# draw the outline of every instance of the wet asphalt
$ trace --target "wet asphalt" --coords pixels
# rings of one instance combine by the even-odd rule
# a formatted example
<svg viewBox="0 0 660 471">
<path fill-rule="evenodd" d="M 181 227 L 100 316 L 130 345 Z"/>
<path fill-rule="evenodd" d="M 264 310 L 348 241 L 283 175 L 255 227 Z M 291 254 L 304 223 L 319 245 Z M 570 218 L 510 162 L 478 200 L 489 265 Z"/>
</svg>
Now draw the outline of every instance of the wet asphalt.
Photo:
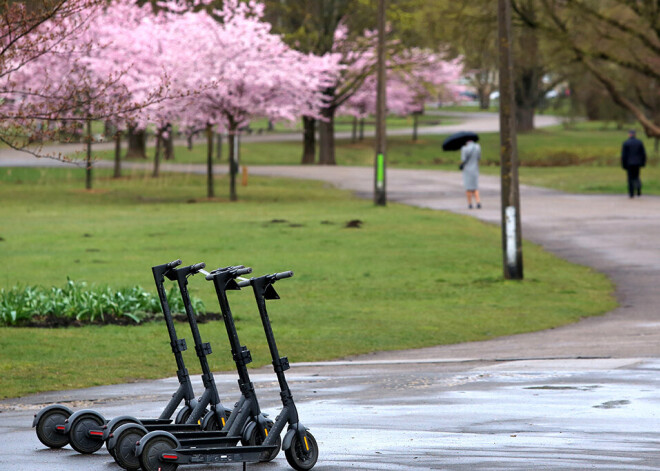
<svg viewBox="0 0 660 471">
<path fill-rule="evenodd" d="M 369 360 L 295 366 L 289 371 L 290 384 L 297 401 L 301 420 L 317 438 L 321 454 L 315 470 L 491 470 L 570 469 L 647 470 L 660 469 L 657 445 L 660 439 L 660 400 L 657 392 L 660 385 L 660 361 L 653 359 L 600 359 L 499 361 L 424 359 L 394 363 Z M 0 418 L 0 470 L 120 470 L 104 449 L 92 455 L 80 455 L 68 447 L 53 451 L 40 444 L 30 426 L 32 413 L 51 401 L 62 401 L 75 408 L 94 408 L 108 417 L 129 412 L 141 417 L 156 415 L 176 385 L 175 379 L 61 392 L 2 402 Z M 252 373 L 264 411 L 277 414 L 277 384 L 266 368 Z M 225 405 L 233 400 L 226 392 L 237 390 L 234 375 L 217 374 Z M 248 465 L 247 470 L 291 470 L 282 453 L 272 463 Z M 241 469 L 240 465 L 180 467 L 199 470 Z"/>
<path fill-rule="evenodd" d="M 294 363 L 287 374 L 303 422 L 316 437 L 321 451 L 316 470 L 534 470 L 659 470 L 660 405 L 660 197 L 645 197 L 631 201 L 624 195 L 572 195 L 530 187 L 522 187 L 523 236 L 559 256 L 604 272 L 615 281 L 620 307 L 603 316 L 556 329 L 480 342 L 398 352 L 387 352 L 316 364 Z M 156 416 L 176 386 L 175 377 L 162 380 L 50 393 L 0 401 L 0 470 L 120 470 L 105 450 L 83 457 L 67 447 L 61 450 L 44 449 L 31 427 L 32 415 L 44 405 L 61 402 L 75 409 L 93 407 L 108 417 L 126 413 L 142 416 Z M 500 218 L 498 178 L 481 176 L 483 211 L 467 210 L 458 173 L 411 170 L 390 170 L 387 177 L 390 201 L 477 216 L 486 223 L 497 224 Z M 301 167 L 254 167 L 250 173 L 322 180 L 370 198 L 372 169 Z M 276 416 L 279 396 L 272 371 L 264 368 L 251 372 L 263 410 Z M 230 406 L 237 397 L 236 375 L 224 372 L 216 374 L 223 401 Z M 281 453 L 273 463 L 248 465 L 247 469 L 276 470 L 291 469 Z M 240 465 L 181 467 L 193 470 L 241 469 Z M 185 171 L 204 172 L 200 167 L 186 166 Z M 195 389 L 201 391 L 201 382 L 196 378 Z M 164 170 L 182 171 L 165 165 Z"/>
</svg>

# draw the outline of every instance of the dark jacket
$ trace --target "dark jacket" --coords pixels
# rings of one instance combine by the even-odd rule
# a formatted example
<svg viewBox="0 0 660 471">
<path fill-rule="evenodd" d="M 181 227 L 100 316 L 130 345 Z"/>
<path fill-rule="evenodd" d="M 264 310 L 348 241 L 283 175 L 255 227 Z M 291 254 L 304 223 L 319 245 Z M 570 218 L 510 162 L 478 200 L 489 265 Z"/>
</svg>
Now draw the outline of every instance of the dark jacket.
<svg viewBox="0 0 660 471">
<path fill-rule="evenodd" d="M 623 144 L 621 154 L 621 163 L 623 168 L 626 169 L 630 167 L 644 167 L 646 162 L 646 154 L 644 146 L 641 140 L 640 140 L 635 137 L 629 137 Z"/>
</svg>

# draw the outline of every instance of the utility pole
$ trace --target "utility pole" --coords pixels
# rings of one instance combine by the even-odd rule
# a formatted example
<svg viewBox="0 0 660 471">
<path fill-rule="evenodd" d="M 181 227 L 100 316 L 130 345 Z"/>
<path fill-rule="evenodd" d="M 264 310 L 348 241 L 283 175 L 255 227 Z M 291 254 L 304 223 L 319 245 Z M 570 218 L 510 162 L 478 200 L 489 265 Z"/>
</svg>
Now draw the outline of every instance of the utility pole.
<svg viewBox="0 0 660 471">
<path fill-rule="evenodd" d="M 377 96 L 376 119 L 376 136 L 375 155 L 374 202 L 376 205 L 385 206 L 387 202 L 386 189 L 386 125 L 385 121 L 386 109 L 386 75 L 385 70 L 386 66 L 385 59 L 385 0 L 378 0 L 378 35 L 377 68 Z"/>
<path fill-rule="evenodd" d="M 498 30 L 499 50 L 500 114 L 500 143 L 502 239 L 504 270 L 505 279 L 523 280 L 522 238 L 520 208 L 520 199 L 518 177 L 518 162 L 516 132 L 514 87 L 513 78 L 511 0 L 498 0 Z"/>
</svg>

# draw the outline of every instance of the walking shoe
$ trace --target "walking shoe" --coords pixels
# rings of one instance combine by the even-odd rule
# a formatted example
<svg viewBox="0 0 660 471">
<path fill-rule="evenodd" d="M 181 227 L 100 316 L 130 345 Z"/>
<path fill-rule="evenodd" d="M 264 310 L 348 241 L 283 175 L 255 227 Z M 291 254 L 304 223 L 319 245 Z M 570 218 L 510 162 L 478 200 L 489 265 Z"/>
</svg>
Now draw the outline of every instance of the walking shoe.
<svg viewBox="0 0 660 471">
<path fill-rule="evenodd" d="M 469 204 L 468 207 L 468 209 L 473 209 L 473 208 L 472 204 Z"/>
<path fill-rule="evenodd" d="M 476 207 L 477 209 L 481 209 L 481 203 L 477 203 Z"/>
</svg>

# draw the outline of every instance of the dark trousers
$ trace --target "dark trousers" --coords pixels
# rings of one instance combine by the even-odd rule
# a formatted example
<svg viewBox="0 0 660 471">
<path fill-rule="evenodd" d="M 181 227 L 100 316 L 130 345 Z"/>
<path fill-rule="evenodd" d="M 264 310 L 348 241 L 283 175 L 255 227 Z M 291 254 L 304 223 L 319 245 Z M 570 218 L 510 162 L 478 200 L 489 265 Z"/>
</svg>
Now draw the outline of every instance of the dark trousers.
<svg viewBox="0 0 660 471">
<path fill-rule="evenodd" d="M 639 196 L 641 193 L 642 184 L 640 178 L 640 166 L 632 166 L 627 168 L 628 191 L 631 198 L 634 197 L 635 193 Z"/>
</svg>

